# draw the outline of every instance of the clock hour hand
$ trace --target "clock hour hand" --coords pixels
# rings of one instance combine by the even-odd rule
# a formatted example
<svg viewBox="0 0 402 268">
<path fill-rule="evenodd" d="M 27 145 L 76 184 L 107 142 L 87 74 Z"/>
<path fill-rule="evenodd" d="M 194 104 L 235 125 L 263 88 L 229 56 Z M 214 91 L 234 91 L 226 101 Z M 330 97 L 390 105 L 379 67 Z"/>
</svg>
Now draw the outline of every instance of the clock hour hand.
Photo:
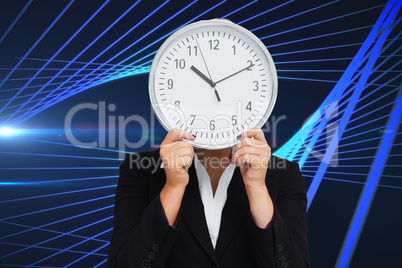
<svg viewBox="0 0 402 268">
<path fill-rule="evenodd" d="M 196 67 L 192 66 L 189 68 L 192 70 L 198 75 L 212 87 L 216 86 L 214 85 L 216 84 L 212 82 L 214 81 L 212 81 L 199 70 Z"/>
<path fill-rule="evenodd" d="M 216 97 L 219 103 L 221 100 L 217 90 L 216 89 L 214 85 L 213 89 L 214 87 L 214 90 Z"/>
<path fill-rule="evenodd" d="M 219 103 L 221 100 L 219 94 L 216 89 L 215 86 L 216 83 L 215 83 L 212 81 L 200 71 L 196 68 L 196 67 L 192 66 L 189 68 L 194 71 L 197 74 L 211 86 L 214 90 L 216 97 Z"/>
<path fill-rule="evenodd" d="M 252 64 L 251 62 L 250 66 L 244 68 L 224 78 L 214 83 L 217 84 L 235 75 L 248 69 L 254 66 L 253 62 Z"/>
</svg>

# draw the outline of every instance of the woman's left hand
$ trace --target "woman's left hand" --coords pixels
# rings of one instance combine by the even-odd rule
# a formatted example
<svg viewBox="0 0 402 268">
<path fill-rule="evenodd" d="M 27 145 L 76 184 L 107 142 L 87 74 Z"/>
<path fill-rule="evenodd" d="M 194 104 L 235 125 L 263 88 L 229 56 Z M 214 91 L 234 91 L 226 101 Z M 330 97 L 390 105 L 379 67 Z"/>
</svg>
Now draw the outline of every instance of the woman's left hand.
<svg viewBox="0 0 402 268">
<path fill-rule="evenodd" d="M 268 144 L 261 129 L 259 128 L 253 128 L 242 134 L 240 142 L 235 147 L 232 162 L 239 166 L 243 179 L 248 197 L 250 206 L 250 211 L 253 217 L 255 223 L 259 228 L 266 229 L 273 218 L 274 210 L 274 206 L 265 183 L 265 179 L 269 162 L 271 155 L 271 149 Z"/>
<path fill-rule="evenodd" d="M 265 179 L 269 161 L 271 154 L 271 149 L 267 142 L 263 133 L 261 129 L 256 127 L 249 130 L 245 132 L 241 135 L 240 142 L 236 145 L 234 149 L 234 153 L 232 157 L 231 163 L 236 163 L 236 166 L 239 166 L 246 187 L 266 187 L 265 183 Z"/>
</svg>

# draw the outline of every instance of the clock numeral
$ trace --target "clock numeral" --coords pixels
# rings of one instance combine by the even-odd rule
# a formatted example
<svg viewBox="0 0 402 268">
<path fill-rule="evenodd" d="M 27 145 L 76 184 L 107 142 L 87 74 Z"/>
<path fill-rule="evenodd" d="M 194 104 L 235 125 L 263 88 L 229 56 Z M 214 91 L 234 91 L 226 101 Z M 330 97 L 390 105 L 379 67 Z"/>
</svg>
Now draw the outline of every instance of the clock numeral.
<svg viewBox="0 0 402 268">
<path fill-rule="evenodd" d="M 191 125 L 192 125 L 195 119 L 196 115 L 190 115 L 191 117 L 190 121 L 191 120 L 190 126 Z"/>
<path fill-rule="evenodd" d="M 198 54 L 198 47 L 196 46 L 190 47 L 192 46 L 188 46 L 187 48 L 188 50 L 189 56 L 193 56 L 191 55 L 197 56 Z"/>
<path fill-rule="evenodd" d="M 258 85 L 259 85 L 258 81 L 253 81 L 253 82 L 255 86 L 253 89 L 254 91 L 258 91 L 259 87 Z"/>
<path fill-rule="evenodd" d="M 168 85 L 168 89 L 172 89 L 173 87 L 173 80 L 172 79 L 168 79 L 167 83 Z"/>
<path fill-rule="evenodd" d="M 234 45 L 232 46 L 233 50 L 233 55 L 236 55 L 236 46 Z"/>
<path fill-rule="evenodd" d="M 251 101 L 249 102 L 248 103 L 246 107 L 246 111 L 247 110 L 251 111 L 252 107 L 251 109 Z"/>
<path fill-rule="evenodd" d="M 210 130 L 214 130 L 215 128 L 215 120 L 211 120 L 210 123 Z"/>
<path fill-rule="evenodd" d="M 232 124 L 233 126 L 237 125 L 237 117 L 238 116 L 234 115 L 232 117 Z"/>
<path fill-rule="evenodd" d="M 178 101 L 175 101 L 175 105 L 177 109 L 178 108 L 179 110 L 180 106 L 180 101 L 176 100 Z"/>
<path fill-rule="evenodd" d="M 217 39 L 213 40 L 210 40 L 208 41 L 210 49 L 211 50 L 219 50 L 219 40 Z"/>
<path fill-rule="evenodd" d="M 185 60 L 183 59 L 177 60 L 179 59 L 175 59 L 174 61 L 175 63 L 176 69 L 184 69 L 185 67 Z"/>
<path fill-rule="evenodd" d="M 252 66 L 251 65 L 253 64 L 251 60 L 249 60 L 247 61 L 248 65 Z M 248 70 L 246 71 L 252 71 L 252 68 L 250 67 L 246 69 Z"/>
</svg>

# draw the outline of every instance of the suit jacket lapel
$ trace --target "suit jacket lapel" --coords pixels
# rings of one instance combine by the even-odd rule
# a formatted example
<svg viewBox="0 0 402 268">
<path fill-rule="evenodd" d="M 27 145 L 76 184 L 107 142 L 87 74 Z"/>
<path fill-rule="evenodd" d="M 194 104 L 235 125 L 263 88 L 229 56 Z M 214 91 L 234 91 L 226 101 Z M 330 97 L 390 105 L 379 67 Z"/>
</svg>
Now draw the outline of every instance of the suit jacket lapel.
<svg viewBox="0 0 402 268">
<path fill-rule="evenodd" d="M 243 221 L 247 215 L 249 208 L 248 198 L 246 193 L 244 184 L 243 179 L 240 172 L 240 168 L 236 167 L 232 179 L 228 188 L 227 195 L 227 200 L 223 209 L 219 234 L 216 247 L 215 249 L 217 257 L 219 258 L 227 247 Z"/>
<path fill-rule="evenodd" d="M 181 208 L 181 213 L 189 228 L 200 244 L 211 258 L 213 259 L 216 264 L 218 264 L 218 260 L 211 242 L 208 229 L 204 212 L 204 208 L 201 197 L 199 191 L 198 180 L 196 172 L 193 163 L 188 170 L 190 179 L 188 184 L 182 201 Z"/>
</svg>

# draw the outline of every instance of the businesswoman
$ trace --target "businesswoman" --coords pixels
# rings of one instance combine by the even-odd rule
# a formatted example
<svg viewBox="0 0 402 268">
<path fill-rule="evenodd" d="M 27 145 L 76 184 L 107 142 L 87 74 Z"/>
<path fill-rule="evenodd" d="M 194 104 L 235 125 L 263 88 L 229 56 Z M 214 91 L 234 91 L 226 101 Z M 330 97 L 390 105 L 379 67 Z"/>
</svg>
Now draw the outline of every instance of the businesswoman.
<svg viewBox="0 0 402 268">
<path fill-rule="evenodd" d="M 297 164 L 271 155 L 270 149 L 261 130 L 256 128 L 243 134 L 234 149 L 212 150 L 194 149 L 186 140 L 197 139 L 190 134 L 176 129 L 169 132 L 161 145 L 160 150 L 132 155 L 127 155 L 120 168 L 120 176 L 116 192 L 113 235 L 109 250 L 108 267 L 155 267 L 194 268 L 219 267 L 223 268 L 244 267 L 292 267 L 299 268 L 310 267 L 307 235 L 306 194 L 301 173 Z"/>
</svg>

